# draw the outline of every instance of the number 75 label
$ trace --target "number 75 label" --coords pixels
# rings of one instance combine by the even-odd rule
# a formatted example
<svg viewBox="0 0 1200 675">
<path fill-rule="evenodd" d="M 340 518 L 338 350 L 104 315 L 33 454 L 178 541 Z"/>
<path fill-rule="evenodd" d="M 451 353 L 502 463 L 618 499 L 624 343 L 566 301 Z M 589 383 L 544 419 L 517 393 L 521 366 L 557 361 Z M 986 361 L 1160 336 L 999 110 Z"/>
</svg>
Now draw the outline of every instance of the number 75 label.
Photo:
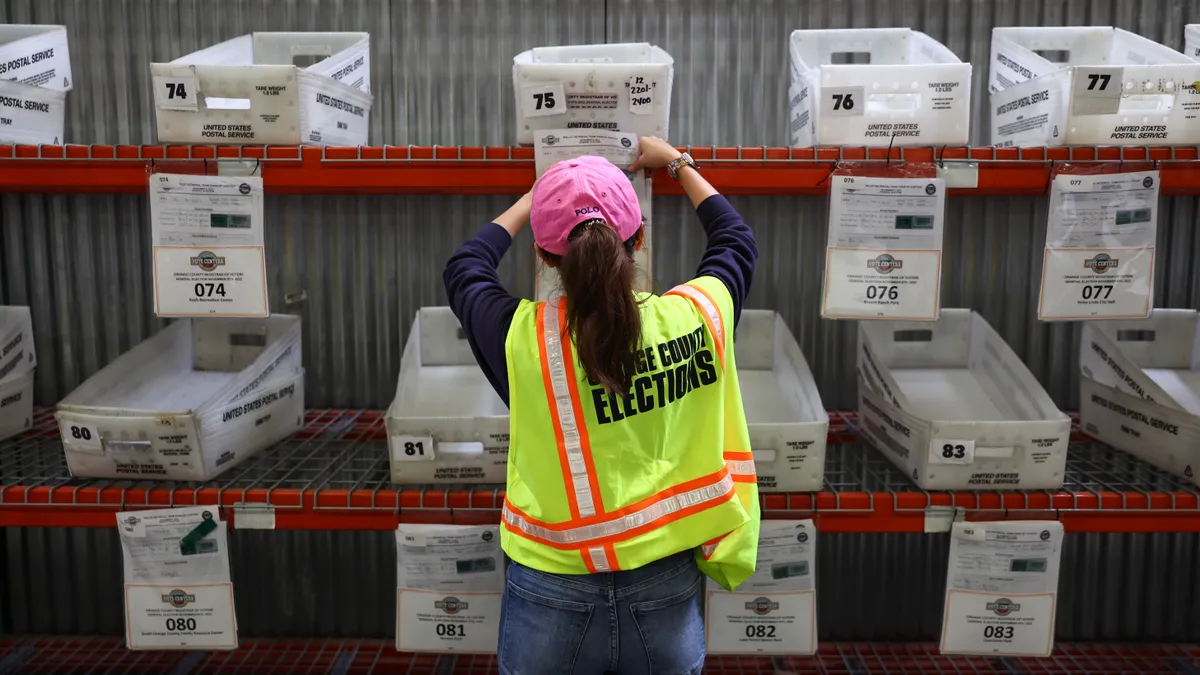
<svg viewBox="0 0 1200 675">
<path fill-rule="evenodd" d="M 553 82 L 527 85 L 522 87 L 520 100 L 523 115 L 528 118 L 560 115 L 566 112 L 566 97 L 562 82 Z"/>
</svg>

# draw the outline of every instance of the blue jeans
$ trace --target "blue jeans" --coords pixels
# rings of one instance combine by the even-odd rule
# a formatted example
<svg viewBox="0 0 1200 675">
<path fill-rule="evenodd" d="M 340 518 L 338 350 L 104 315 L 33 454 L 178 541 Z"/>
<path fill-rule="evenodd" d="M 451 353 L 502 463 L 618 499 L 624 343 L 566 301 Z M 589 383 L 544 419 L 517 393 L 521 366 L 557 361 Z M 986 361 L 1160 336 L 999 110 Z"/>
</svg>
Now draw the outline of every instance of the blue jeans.
<svg viewBox="0 0 1200 675">
<path fill-rule="evenodd" d="M 513 562 L 509 564 L 503 600 L 499 644 L 499 668 L 502 675 L 600 675 L 607 672 L 622 675 L 692 675 L 700 673 L 706 654 L 702 607 L 703 579 L 691 550 L 665 558 L 635 570 L 585 575 L 559 575 L 540 572 Z"/>
</svg>

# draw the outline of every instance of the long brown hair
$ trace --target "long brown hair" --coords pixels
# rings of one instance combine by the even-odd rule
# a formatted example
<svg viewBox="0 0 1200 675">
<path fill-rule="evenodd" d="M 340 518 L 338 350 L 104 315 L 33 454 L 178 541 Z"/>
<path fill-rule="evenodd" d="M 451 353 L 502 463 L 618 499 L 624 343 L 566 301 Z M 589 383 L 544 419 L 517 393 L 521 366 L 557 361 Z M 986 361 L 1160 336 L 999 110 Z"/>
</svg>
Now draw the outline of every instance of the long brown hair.
<svg viewBox="0 0 1200 675">
<path fill-rule="evenodd" d="M 616 230 L 601 220 L 581 222 L 569 235 L 567 252 L 561 257 L 540 251 L 545 261 L 559 271 L 566 299 L 567 332 L 573 337 L 579 360 L 590 380 L 601 383 L 610 393 L 628 396 L 638 363 L 636 350 L 640 347 L 642 324 L 638 302 L 634 294 L 637 270 L 633 254 L 640 244 L 644 230 L 640 228 L 629 240 L 622 242 Z"/>
</svg>

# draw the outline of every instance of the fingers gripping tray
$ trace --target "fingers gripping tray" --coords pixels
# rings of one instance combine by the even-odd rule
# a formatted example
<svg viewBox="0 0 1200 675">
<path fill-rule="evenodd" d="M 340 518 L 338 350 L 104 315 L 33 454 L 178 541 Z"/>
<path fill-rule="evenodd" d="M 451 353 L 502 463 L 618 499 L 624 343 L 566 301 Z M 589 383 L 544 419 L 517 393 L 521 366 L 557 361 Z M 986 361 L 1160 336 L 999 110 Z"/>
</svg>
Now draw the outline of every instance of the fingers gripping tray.
<svg viewBox="0 0 1200 675">
<path fill-rule="evenodd" d="M 797 30 L 789 38 L 790 83 L 788 95 L 791 145 L 798 147 L 825 145 L 886 146 L 948 144 L 966 144 L 969 140 L 971 64 L 962 63 L 953 52 L 924 33 L 905 28 Z"/>
<path fill-rule="evenodd" d="M 304 401 L 300 318 L 287 315 L 274 315 L 265 319 L 190 319 L 176 321 L 99 371 L 59 403 L 57 417 L 69 468 L 73 476 L 104 478 L 157 478 L 177 480 L 208 480 L 302 428 Z"/>
<path fill-rule="evenodd" d="M 36 363 L 30 311 L 27 307 L 0 306 L 0 440 L 7 438 L 27 430 L 32 426 L 34 374 Z"/>
<path fill-rule="evenodd" d="M 1194 310 L 1172 309 L 1155 309 L 1148 320 L 1089 322 L 1084 325 L 1081 340 L 1080 367 L 1082 376 L 1080 398 L 1081 425 L 1088 434 L 1160 468 L 1186 478 L 1200 486 L 1200 313 Z"/>
<path fill-rule="evenodd" d="M 1058 489 L 1063 483 L 1071 420 L 1057 407 L 1024 364 L 983 318 L 967 309 L 943 309 L 938 322 L 859 322 L 858 362 L 859 420 L 862 434 L 921 488 L 935 490 Z"/>
<path fill-rule="evenodd" d="M 673 58 L 660 48 L 646 43 L 628 43 L 537 48 L 520 53 L 513 60 L 513 78 L 516 107 L 518 144 L 532 144 L 537 131 L 552 129 L 595 129 L 667 137 L 673 73 Z"/>
<path fill-rule="evenodd" d="M 63 142 L 66 93 L 74 87 L 65 26 L 1 24 L 0 29 L 0 144 L 57 145 Z"/>
<path fill-rule="evenodd" d="M 989 81 L 991 108 L 991 143 L 997 146 L 1116 145 L 1157 145 L 1194 143 L 1200 140 L 1200 94 L 1193 83 L 1200 79 L 1200 64 L 1172 49 L 1127 31 L 1109 27 L 998 27 L 993 29 Z"/>
<path fill-rule="evenodd" d="M 795 339 L 780 316 L 771 310 L 743 310 L 735 334 L 737 371 L 760 491 L 772 492 L 821 491 L 823 484 L 828 419 L 810 369 Z"/>
<path fill-rule="evenodd" d="M 505 483 L 509 438 L 509 411 L 479 368 L 459 323 L 449 307 L 422 307 L 418 312 L 404 349 L 396 395 L 386 415 L 392 482 L 402 484 Z"/>
<path fill-rule="evenodd" d="M 241 36 L 167 63 L 151 63 L 158 136 L 159 142 L 266 145 L 270 144 L 365 145 L 368 138 L 369 116 L 373 100 L 370 90 L 368 33 L 304 33 L 270 32 Z M 316 62 L 301 68 L 301 64 L 319 58 Z"/>
</svg>

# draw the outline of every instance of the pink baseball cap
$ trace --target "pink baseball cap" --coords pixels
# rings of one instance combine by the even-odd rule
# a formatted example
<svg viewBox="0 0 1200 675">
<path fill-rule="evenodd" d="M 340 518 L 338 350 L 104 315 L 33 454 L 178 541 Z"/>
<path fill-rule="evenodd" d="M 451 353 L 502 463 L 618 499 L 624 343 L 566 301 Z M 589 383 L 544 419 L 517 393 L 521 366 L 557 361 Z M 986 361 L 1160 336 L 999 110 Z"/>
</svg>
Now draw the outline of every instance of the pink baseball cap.
<svg viewBox="0 0 1200 675">
<path fill-rule="evenodd" d="M 549 253 L 560 256 L 566 254 L 569 236 L 576 226 L 583 222 L 597 219 L 602 220 L 617 231 L 622 241 L 626 241 L 637 233 L 643 222 L 639 203 L 631 182 L 623 171 L 604 158 L 596 156 L 582 156 L 559 162 L 546 171 L 534 186 L 530 222 L 536 244 Z"/>
</svg>

